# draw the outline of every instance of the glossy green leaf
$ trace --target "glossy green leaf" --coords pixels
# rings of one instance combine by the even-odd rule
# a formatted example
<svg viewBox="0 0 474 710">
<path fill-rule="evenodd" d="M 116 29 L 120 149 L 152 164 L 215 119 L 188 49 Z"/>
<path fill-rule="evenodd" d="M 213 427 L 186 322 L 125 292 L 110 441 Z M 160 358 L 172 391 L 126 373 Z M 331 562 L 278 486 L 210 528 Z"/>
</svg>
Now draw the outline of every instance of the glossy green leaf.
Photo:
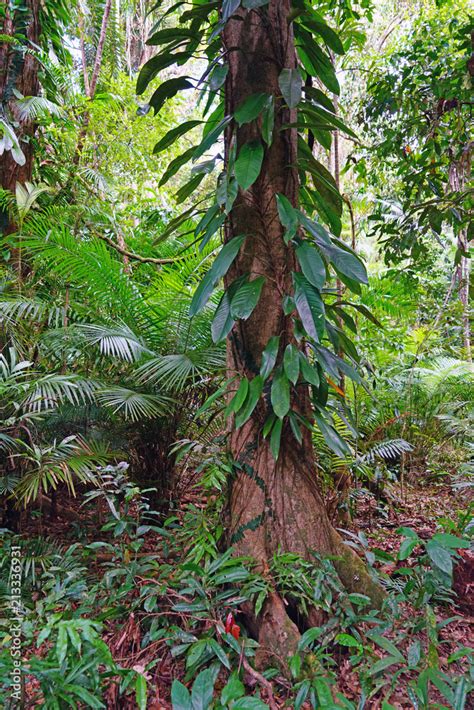
<svg viewBox="0 0 474 710">
<path fill-rule="evenodd" d="M 299 350 L 292 344 L 288 344 L 284 352 L 284 357 L 283 361 L 284 371 L 288 379 L 295 385 L 298 379 L 300 363 L 299 358 Z"/>
<path fill-rule="evenodd" d="M 295 236 L 299 222 L 299 215 L 297 210 L 293 206 L 286 196 L 278 193 L 275 196 L 277 204 L 278 213 L 280 221 L 285 230 L 284 240 L 286 244 Z"/>
<path fill-rule="evenodd" d="M 281 419 L 287 414 L 290 408 L 290 383 L 283 369 L 279 369 L 274 375 L 271 387 L 271 401 L 274 413 Z"/>
<path fill-rule="evenodd" d="M 192 177 L 188 182 L 181 186 L 175 194 L 176 199 L 178 204 L 180 204 L 186 200 L 197 188 L 203 180 L 205 176 L 204 174 L 197 174 Z"/>
<path fill-rule="evenodd" d="M 224 706 L 229 705 L 232 701 L 236 700 L 241 697 L 245 694 L 245 688 L 243 684 L 239 678 L 237 673 L 238 672 L 234 671 L 229 678 L 226 684 L 222 690 L 220 700 Z"/>
<path fill-rule="evenodd" d="M 302 443 L 302 437 L 301 428 L 299 424 L 298 420 L 294 412 L 290 411 L 289 416 L 290 425 L 294 436 L 297 442 L 300 444 Z"/>
<path fill-rule="evenodd" d="M 326 267 L 321 257 L 315 248 L 306 242 L 303 242 L 296 250 L 296 255 L 301 268 L 304 275 L 309 282 L 311 284 L 319 290 L 323 288 L 326 278 Z"/>
<path fill-rule="evenodd" d="M 431 540 L 427 543 L 426 550 L 428 555 L 433 564 L 439 569 L 449 575 L 451 575 L 453 570 L 453 563 L 451 553 L 445 548 Z"/>
<path fill-rule="evenodd" d="M 241 408 L 248 394 L 249 388 L 249 383 L 246 377 L 241 380 L 241 381 L 236 393 L 230 402 L 226 410 L 226 415 L 229 416 L 233 412 L 238 412 Z"/>
<path fill-rule="evenodd" d="M 154 33 L 147 39 L 146 44 L 150 46 L 156 46 L 169 43 L 178 40 L 187 40 L 192 39 L 199 40 L 200 36 L 192 30 L 182 27 L 173 27 L 160 30 Z"/>
<path fill-rule="evenodd" d="M 291 108 L 295 108 L 300 102 L 302 95 L 302 79 L 301 74 L 298 68 L 286 68 L 281 71 L 278 80 L 279 86 L 286 104 Z"/>
<path fill-rule="evenodd" d="M 239 185 L 243 190 L 247 190 L 257 179 L 260 173 L 264 155 L 264 149 L 262 144 L 259 140 L 256 140 L 245 143 L 241 148 L 234 166 L 235 174 L 236 179 Z"/>
<path fill-rule="evenodd" d="M 240 236 L 232 239 L 224 245 L 210 269 L 204 277 L 195 292 L 190 307 L 190 316 L 196 315 L 206 304 L 216 284 L 226 273 L 239 251 L 246 236 Z"/>
<path fill-rule="evenodd" d="M 314 16 L 318 13 L 314 13 L 312 18 L 303 17 L 302 24 L 313 33 L 319 34 L 325 41 L 329 48 L 333 50 L 336 53 L 342 55 L 345 53 L 342 43 L 337 33 L 325 23 L 322 17 L 320 16 L 316 19 Z"/>
<path fill-rule="evenodd" d="M 234 113 L 234 118 L 239 125 L 243 125 L 256 119 L 260 115 L 268 101 L 269 97 L 268 93 L 255 93 L 250 96 L 241 103 Z"/>
<path fill-rule="evenodd" d="M 418 545 L 421 542 L 416 538 L 408 538 L 403 540 L 400 546 L 398 554 L 398 560 L 402 561 L 408 558 L 413 551 Z"/>
<path fill-rule="evenodd" d="M 146 710 L 147 706 L 147 682 L 145 677 L 140 673 L 138 673 L 135 684 L 135 692 L 136 702 L 139 710 Z"/>
<path fill-rule="evenodd" d="M 277 460 L 279 455 L 281 440 L 282 427 L 283 423 L 282 419 L 277 418 L 275 422 L 271 432 L 270 441 L 270 449 L 275 460 Z"/>
<path fill-rule="evenodd" d="M 272 372 L 275 365 L 278 353 L 280 338 L 280 336 L 272 336 L 269 340 L 262 354 L 262 361 L 260 371 L 260 373 L 264 380 L 268 377 L 271 372 Z"/>
<path fill-rule="evenodd" d="M 302 274 L 294 273 L 293 278 L 295 291 L 294 296 L 297 311 L 303 325 L 308 335 L 318 342 L 322 337 L 325 329 L 325 311 L 323 302 L 319 293 L 307 280 Z"/>
<path fill-rule="evenodd" d="M 198 120 L 191 120 L 183 123 L 167 132 L 163 138 L 155 144 L 153 151 L 155 155 L 160 153 L 174 143 L 175 141 L 198 125 L 202 124 L 202 121 Z"/>
<path fill-rule="evenodd" d="M 209 86 L 212 91 L 217 91 L 224 83 L 228 74 L 229 68 L 229 64 L 217 64 L 213 70 L 209 78 Z"/>
<path fill-rule="evenodd" d="M 272 143 L 273 139 L 273 134 L 275 117 L 274 96 L 269 96 L 266 104 L 263 110 L 262 115 L 262 121 L 261 130 L 262 138 L 269 147 Z"/>
<path fill-rule="evenodd" d="M 368 278 L 366 269 L 363 263 L 357 255 L 350 250 L 342 249 L 336 245 L 333 244 L 328 251 L 329 257 L 333 265 L 338 272 L 359 283 L 368 284 Z"/>
<path fill-rule="evenodd" d="M 227 22 L 230 17 L 236 12 L 240 5 L 240 0 L 223 0 L 222 5 L 222 18 L 224 22 Z"/>
<path fill-rule="evenodd" d="M 176 52 L 163 50 L 164 51 L 148 60 L 141 69 L 137 80 L 136 89 L 137 95 L 141 95 L 145 90 L 149 84 L 158 74 L 162 70 L 174 64 L 182 64 L 190 58 L 190 52 Z"/>
<path fill-rule="evenodd" d="M 200 672 L 193 683 L 191 697 L 193 710 L 208 710 L 211 705 L 214 691 L 214 675 L 210 669 Z"/>
<path fill-rule="evenodd" d="M 338 456 L 342 458 L 346 457 L 350 453 L 350 449 L 348 445 L 341 437 L 333 426 L 327 423 L 321 414 L 314 413 L 315 422 L 321 432 L 328 447 Z"/>
<path fill-rule="evenodd" d="M 186 77 L 177 77 L 164 82 L 156 89 L 149 101 L 149 104 L 153 107 L 155 116 L 158 113 L 167 100 L 176 95 L 179 91 L 193 87 L 192 83 L 188 81 Z"/>
<path fill-rule="evenodd" d="M 159 183 L 159 187 L 161 187 L 167 183 L 169 179 L 175 175 L 180 169 L 183 166 L 191 160 L 196 148 L 197 147 L 193 146 L 186 151 L 182 154 L 177 157 L 170 162 L 165 172 L 162 176 Z"/>
<path fill-rule="evenodd" d="M 195 161 L 201 157 L 214 144 L 230 122 L 232 117 L 224 117 L 212 130 L 207 133 L 197 148 L 193 156 L 193 160 Z"/>
<path fill-rule="evenodd" d="M 211 327 L 211 333 L 213 342 L 217 344 L 223 341 L 231 331 L 236 321 L 230 316 L 230 301 L 228 293 L 224 293 L 216 311 Z"/>
<path fill-rule="evenodd" d="M 306 382 L 318 388 L 320 384 L 320 379 L 317 366 L 310 363 L 307 359 L 303 352 L 299 352 L 300 362 L 300 367 L 302 375 Z"/>
<path fill-rule="evenodd" d="M 55 649 L 57 658 L 60 665 L 62 664 L 66 657 L 68 648 L 68 638 L 67 629 L 63 622 L 59 627 L 57 639 Z"/>
<path fill-rule="evenodd" d="M 261 276 L 253 280 L 245 283 L 241 286 L 231 300 L 230 310 L 231 316 L 235 319 L 248 319 L 259 301 L 261 291 L 265 282 L 265 278 Z"/>
<path fill-rule="evenodd" d="M 235 427 L 238 428 L 244 424 L 251 416 L 259 400 L 263 389 L 263 380 L 261 376 L 256 376 L 250 381 L 248 394 L 243 407 L 236 417 L 235 423 Z"/>
</svg>

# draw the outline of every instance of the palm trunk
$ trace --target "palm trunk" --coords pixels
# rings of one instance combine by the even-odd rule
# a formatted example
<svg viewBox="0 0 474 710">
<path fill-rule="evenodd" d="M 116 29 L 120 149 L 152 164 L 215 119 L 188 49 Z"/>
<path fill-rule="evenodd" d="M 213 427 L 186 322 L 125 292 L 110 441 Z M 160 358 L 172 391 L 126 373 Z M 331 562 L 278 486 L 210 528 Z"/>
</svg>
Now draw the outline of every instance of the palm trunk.
<svg viewBox="0 0 474 710">
<path fill-rule="evenodd" d="M 294 250 L 285 245 L 274 193 L 284 194 L 293 205 L 297 205 L 299 182 L 297 167 L 297 133 L 295 128 L 281 130 L 284 124 L 295 123 L 295 111 L 287 108 L 279 97 L 278 77 L 282 69 L 297 66 L 292 26 L 288 21 L 291 0 L 271 0 L 268 7 L 255 12 L 237 12 L 238 19 L 230 19 L 224 31 L 224 41 L 230 67 L 226 83 L 226 115 L 231 114 L 249 95 L 260 92 L 272 93 L 276 100 L 273 144 L 267 149 L 259 178 L 247 192 L 240 191 L 228 220 L 226 238 L 244 234 L 250 235 L 226 277 L 226 286 L 245 273 L 265 276 L 266 282 L 258 305 L 247 321 L 238 321 L 228 341 L 227 366 L 230 374 L 251 378 L 258 374 L 262 353 L 271 336 L 280 335 L 280 360 L 287 343 L 295 343 L 291 317 L 284 314 L 282 304 L 283 295 L 292 293 L 291 272 L 297 270 Z M 343 542 L 329 521 L 318 486 L 311 433 L 306 431 L 300 446 L 287 427 L 283 429 L 279 459 L 275 462 L 268 443 L 262 436 L 262 426 L 269 413 L 268 396 L 264 396 L 245 425 L 230 434 L 230 448 L 233 458 L 238 464 L 230 495 L 230 542 L 238 553 L 255 557 L 264 572 L 273 554 L 279 550 L 296 553 L 310 560 L 312 551 L 325 555 L 338 555 L 337 568 L 343 582 L 351 590 L 368 594 L 377 605 L 382 599 L 381 590 L 372 581 L 360 559 Z M 258 640 L 271 652 L 284 659 L 295 651 L 300 631 L 287 615 L 282 598 L 275 594 L 270 596 L 257 619 L 247 610 Z M 309 388 L 300 384 L 292 391 L 292 407 L 311 418 Z M 237 149 L 247 141 L 260 138 L 256 122 L 240 126 L 236 133 Z M 229 131 L 226 140 L 227 155 L 234 139 Z"/>
</svg>

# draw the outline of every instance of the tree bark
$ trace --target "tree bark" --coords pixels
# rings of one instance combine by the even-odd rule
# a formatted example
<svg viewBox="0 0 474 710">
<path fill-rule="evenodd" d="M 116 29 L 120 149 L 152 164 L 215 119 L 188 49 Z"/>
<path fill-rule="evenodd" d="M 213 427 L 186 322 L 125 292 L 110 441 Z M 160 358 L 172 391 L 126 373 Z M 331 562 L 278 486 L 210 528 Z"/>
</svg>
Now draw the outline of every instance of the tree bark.
<svg viewBox="0 0 474 710">
<path fill-rule="evenodd" d="M 470 287 L 470 258 L 466 255 L 469 249 L 468 230 L 467 226 L 459 230 L 457 237 L 457 246 L 462 254 L 456 271 L 457 275 L 459 298 L 462 305 L 462 322 L 463 340 L 465 351 L 466 359 L 472 362 L 471 335 L 470 298 L 469 299 Z M 464 148 L 460 158 L 452 161 L 449 167 L 449 183 L 450 189 L 454 192 L 460 192 L 465 189 L 471 170 L 471 159 L 472 143 L 468 143 Z"/>
<path fill-rule="evenodd" d="M 25 0 L 26 13 L 17 12 L 12 15 L 6 6 L 0 34 L 13 38 L 18 32 L 26 37 L 25 45 L 20 45 L 18 41 L 0 43 L 0 88 L 1 106 L 0 113 L 20 124 L 14 129 L 25 157 L 25 163 L 21 166 L 14 160 L 11 151 L 5 151 L 0 161 L 0 184 L 3 189 L 14 193 L 17 181 L 22 184 L 32 179 L 33 155 L 33 138 L 36 126 L 34 120 L 19 121 L 15 107 L 15 90 L 25 97 L 38 95 L 39 90 L 38 69 L 38 60 L 29 50 L 38 46 L 40 33 L 39 11 L 40 7 L 39 0 Z M 0 231 L 4 234 L 9 234 L 16 230 L 7 210 L 0 210 Z"/>
<path fill-rule="evenodd" d="M 295 207 L 298 201 L 297 132 L 294 128 L 281 130 L 283 125 L 296 122 L 296 114 L 283 103 L 277 79 L 282 69 L 296 67 L 296 56 L 292 25 L 288 22 L 291 0 L 270 0 L 269 6 L 248 12 L 240 10 L 227 22 L 224 32 L 224 45 L 230 65 L 225 88 L 227 116 L 252 93 L 265 92 L 275 96 L 275 126 L 272 145 L 266 149 L 260 176 L 249 190 L 239 192 L 226 225 L 226 240 L 242 234 L 249 235 L 226 277 L 226 288 L 238 277 L 249 273 L 251 278 L 263 275 L 266 280 L 259 303 L 248 320 L 239 320 L 228 338 L 227 365 L 229 374 L 251 379 L 258 374 L 263 350 L 271 336 L 280 335 L 279 363 L 287 343 L 295 343 L 292 318 L 283 313 L 282 298 L 292 292 L 291 272 L 298 270 L 294 250 L 284 243 L 275 197 L 276 193 L 284 194 Z M 314 559 L 312 553 L 339 556 L 335 563 L 341 579 L 348 589 L 368 594 L 375 605 L 380 605 L 383 592 L 372 580 L 360 559 L 342 540 L 329 521 L 318 486 L 311 433 L 306 429 L 300 446 L 287 426 L 283 429 L 279 459 L 274 460 L 267 440 L 263 439 L 262 426 L 270 412 L 268 384 L 251 418 L 239 429 L 230 431 L 230 450 L 237 467 L 230 494 L 230 542 L 239 554 L 249 555 L 257 560 L 263 573 L 268 569 L 269 561 L 277 551 L 297 553 L 307 559 Z M 250 622 L 259 641 L 281 665 L 295 652 L 300 632 L 287 613 L 284 601 L 276 591 L 268 599 L 258 619 L 247 609 Z M 237 142 L 237 151 L 247 141 L 260 139 L 260 126 L 252 122 L 226 134 L 226 156 Z M 292 408 L 311 418 L 310 394 L 306 385 L 299 384 L 292 388 Z"/>
</svg>

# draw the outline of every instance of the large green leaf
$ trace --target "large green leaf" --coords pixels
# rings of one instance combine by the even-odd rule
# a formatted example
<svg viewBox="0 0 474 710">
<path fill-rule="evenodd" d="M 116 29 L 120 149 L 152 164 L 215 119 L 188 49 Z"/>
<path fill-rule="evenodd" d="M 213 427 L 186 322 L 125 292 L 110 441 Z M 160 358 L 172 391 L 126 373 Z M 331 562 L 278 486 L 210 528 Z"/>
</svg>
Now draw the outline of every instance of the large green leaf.
<svg viewBox="0 0 474 710">
<path fill-rule="evenodd" d="M 286 68 L 281 71 L 278 80 L 279 86 L 286 103 L 291 108 L 295 108 L 300 102 L 302 94 L 302 79 L 301 74 L 298 68 Z"/>
<path fill-rule="evenodd" d="M 217 91 L 224 83 L 229 70 L 229 66 L 226 62 L 225 64 L 217 64 L 213 70 L 209 78 L 209 86 L 212 91 Z"/>
<path fill-rule="evenodd" d="M 304 275 L 297 273 L 293 273 L 293 280 L 295 292 L 294 297 L 296 307 L 304 328 L 309 336 L 318 342 L 322 338 L 325 328 L 325 312 L 323 302 L 319 293 L 309 282 Z"/>
<path fill-rule="evenodd" d="M 197 314 L 206 304 L 216 284 L 227 272 L 231 264 L 237 255 L 246 236 L 240 236 L 232 239 L 226 244 L 225 244 L 216 258 L 212 266 L 202 280 L 195 292 L 192 300 L 189 313 L 191 317 Z"/>
<path fill-rule="evenodd" d="M 235 422 L 235 427 L 238 428 L 244 424 L 251 416 L 259 400 L 263 389 L 263 379 L 259 374 L 250 381 L 248 394 L 246 399 L 244 405 L 236 417 Z"/>
<path fill-rule="evenodd" d="M 138 673 L 136 679 L 135 686 L 136 702 L 139 710 L 146 710 L 147 704 L 147 682 L 145 677 L 142 673 Z"/>
<path fill-rule="evenodd" d="M 208 710 L 211 705 L 214 691 L 214 675 L 210 669 L 206 669 L 198 675 L 193 684 L 191 697 L 193 710 Z"/>
<path fill-rule="evenodd" d="M 141 95 L 145 90 L 149 84 L 158 74 L 162 70 L 174 64 L 182 64 L 190 58 L 191 54 L 188 52 L 184 52 L 178 53 L 164 50 L 164 51 L 148 60 L 141 69 L 137 80 L 136 91 L 137 95 Z"/>
<path fill-rule="evenodd" d="M 295 235 L 298 227 L 299 221 L 298 211 L 293 206 L 285 195 L 277 193 L 275 196 L 277 204 L 278 213 L 282 226 L 284 226 L 286 231 L 284 237 L 285 243 L 288 243 Z"/>
<path fill-rule="evenodd" d="M 176 199 L 178 204 L 180 204 L 186 200 L 197 188 L 203 180 L 205 176 L 203 173 L 193 175 L 190 180 L 179 188 L 175 194 Z"/>
<path fill-rule="evenodd" d="M 311 75 L 319 78 L 324 85 L 333 93 L 339 95 L 340 89 L 333 64 L 328 56 L 318 45 L 314 40 L 312 34 L 304 29 L 300 25 L 295 25 L 295 36 L 297 40 L 297 51 L 302 64 L 305 70 Z"/>
<path fill-rule="evenodd" d="M 368 278 L 366 269 L 360 258 L 348 248 L 343 249 L 333 244 L 328 251 L 331 262 L 337 271 L 352 280 L 360 283 L 367 284 L 368 282 Z"/>
<path fill-rule="evenodd" d="M 235 394 L 229 404 L 225 412 L 227 416 L 234 412 L 234 413 L 239 411 L 244 403 L 249 391 L 249 382 L 247 378 L 243 378 Z"/>
<path fill-rule="evenodd" d="M 147 39 L 146 43 L 147 45 L 156 46 L 179 40 L 184 40 L 193 39 L 198 40 L 200 39 L 200 35 L 190 29 L 178 27 L 173 27 L 160 30 L 154 33 Z"/>
<path fill-rule="evenodd" d="M 239 318 L 244 320 L 248 319 L 256 306 L 260 297 L 261 291 L 265 281 L 265 277 L 261 276 L 253 280 L 245 283 L 241 286 L 231 300 L 230 308 L 231 316 L 235 319 Z"/>
<path fill-rule="evenodd" d="M 159 187 L 163 186 L 165 183 L 179 171 L 181 167 L 191 160 L 196 148 L 197 147 L 193 146 L 186 151 L 171 161 L 168 166 L 159 183 Z"/>
<path fill-rule="evenodd" d="M 179 91 L 193 87 L 192 83 L 188 81 L 186 77 L 177 77 L 164 82 L 156 89 L 149 101 L 149 104 L 153 107 L 155 116 L 158 113 L 166 101 L 176 95 Z"/>
<path fill-rule="evenodd" d="M 296 250 L 297 259 L 304 275 L 309 282 L 311 284 L 320 290 L 324 285 L 326 278 L 326 267 L 321 257 L 315 248 L 304 241 Z"/>
<path fill-rule="evenodd" d="M 320 379 L 318 370 L 317 366 L 310 363 L 303 352 L 299 352 L 300 362 L 300 367 L 302 375 L 306 382 L 318 388 L 320 384 Z"/>
<path fill-rule="evenodd" d="M 281 441 L 281 437 L 283 422 L 281 418 L 277 418 L 274 423 L 272 428 L 270 440 L 270 448 L 273 456 L 276 461 L 279 455 Z"/>
<path fill-rule="evenodd" d="M 207 133 L 197 148 L 193 156 L 193 160 L 195 161 L 203 155 L 217 140 L 226 127 L 231 121 L 231 117 L 228 116 L 223 118 L 212 130 Z"/>
<path fill-rule="evenodd" d="M 295 385 L 298 379 L 300 363 L 299 362 L 299 350 L 292 344 L 288 344 L 285 350 L 283 363 L 284 367 L 284 371 L 288 379 Z"/>
<path fill-rule="evenodd" d="M 321 16 L 314 12 L 311 18 L 303 17 L 301 21 L 303 25 L 313 33 L 317 33 L 325 40 L 328 47 L 338 54 L 342 55 L 345 53 L 343 45 L 337 33 L 331 28 L 327 24 Z"/>
<path fill-rule="evenodd" d="M 191 696 L 187 688 L 179 681 L 176 678 L 173 682 L 171 690 L 171 698 L 173 710 L 193 710 L 193 704 L 192 706 Z"/>
<path fill-rule="evenodd" d="M 223 295 L 214 316 L 211 326 L 211 334 L 214 343 L 220 343 L 226 338 L 235 323 L 235 319 L 230 315 L 230 300 L 229 293 L 226 291 Z"/>
<path fill-rule="evenodd" d="M 322 434 L 327 446 L 338 456 L 342 458 L 346 457 L 350 453 L 350 449 L 347 443 L 343 440 L 334 427 L 326 422 L 322 415 L 315 412 L 314 415 L 315 421 Z"/>
<path fill-rule="evenodd" d="M 235 12 L 236 12 L 240 5 L 240 0 L 223 0 L 222 5 L 222 18 L 225 23 Z"/>
<path fill-rule="evenodd" d="M 453 563 L 450 551 L 438 544 L 432 540 L 427 543 L 426 550 L 428 555 L 433 564 L 439 569 L 451 576 L 453 569 Z"/>
<path fill-rule="evenodd" d="M 164 137 L 159 140 L 155 145 L 153 151 L 155 155 L 160 153 L 174 143 L 179 138 L 203 122 L 199 120 L 191 120 L 183 123 L 167 132 Z"/>
<path fill-rule="evenodd" d="M 261 131 L 262 137 L 266 144 L 270 146 L 272 144 L 275 116 L 275 112 L 274 99 L 273 95 L 269 96 L 266 104 L 263 110 L 262 116 Z"/>
<path fill-rule="evenodd" d="M 245 143 L 241 148 L 237 159 L 235 162 L 235 176 L 239 185 L 243 190 L 247 190 L 257 179 L 260 173 L 264 155 L 264 149 L 262 144 L 259 140 L 256 140 Z"/>
<path fill-rule="evenodd" d="M 279 369 L 274 376 L 271 387 L 271 401 L 274 413 L 281 419 L 287 414 L 290 408 L 290 383 L 283 369 Z"/>
<path fill-rule="evenodd" d="M 270 95 L 266 93 L 255 93 L 245 99 L 238 107 L 234 113 L 234 118 L 239 125 L 243 125 L 256 119 L 262 111 L 267 103 Z"/>
<path fill-rule="evenodd" d="M 336 115 L 322 106 L 317 106 L 312 103 L 304 102 L 299 109 L 301 113 L 309 119 L 313 119 L 316 125 L 327 128 L 336 128 L 356 138 L 356 134 Z M 311 120 L 308 120 L 308 125 L 311 126 Z"/>
<path fill-rule="evenodd" d="M 269 340 L 263 352 L 260 373 L 264 380 L 267 378 L 272 371 L 275 365 L 278 353 L 280 338 L 280 336 L 272 336 Z"/>
</svg>

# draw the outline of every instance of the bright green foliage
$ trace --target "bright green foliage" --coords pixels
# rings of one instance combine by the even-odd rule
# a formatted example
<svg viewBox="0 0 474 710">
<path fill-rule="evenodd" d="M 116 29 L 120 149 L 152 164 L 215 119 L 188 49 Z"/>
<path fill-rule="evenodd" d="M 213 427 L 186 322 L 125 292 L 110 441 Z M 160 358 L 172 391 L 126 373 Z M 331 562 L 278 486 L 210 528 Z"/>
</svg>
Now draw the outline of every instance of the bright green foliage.
<svg viewBox="0 0 474 710">
<path fill-rule="evenodd" d="M 363 264 L 347 245 L 339 241 L 342 200 L 332 175 L 313 155 L 304 141 L 302 131 L 299 147 L 299 166 L 303 187 L 300 200 L 306 212 L 296 210 L 284 195 L 276 195 L 280 220 L 286 231 L 284 239 L 289 249 L 295 249 L 303 274 L 293 274 L 294 292 L 286 298 L 287 314 L 293 314 L 298 335 L 298 349 L 303 347 L 304 337 L 310 345 L 327 339 L 324 301 L 321 292 L 330 273 L 330 265 L 349 288 L 359 291 L 359 283 L 367 283 L 367 275 Z M 221 17 L 196 3 L 189 9 L 182 9 L 178 24 L 166 34 L 168 44 L 141 69 L 137 85 L 139 93 L 144 92 L 161 69 L 173 63 L 183 65 L 190 59 L 194 36 L 187 39 L 186 30 L 199 33 L 203 39 L 208 30 L 213 33 L 206 50 L 208 67 L 204 75 L 210 77 L 201 90 L 201 99 L 205 106 L 204 118 L 214 106 L 226 76 L 226 58 L 221 55 L 220 34 L 224 25 L 239 7 L 240 3 L 224 3 Z M 338 92 L 338 85 L 327 47 L 342 54 L 343 48 L 338 36 L 309 3 L 303 3 L 299 12 L 292 17 L 301 65 L 296 68 L 283 68 L 279 78 L 279 86 L 284 102 L 293 110 L 301 103 L 304 80 L 313 76 L 319 79 L 332 91 Z M 211 174 L 219 168 L 222 172 L 217 177 L 217 202 L 209 207 L 195 233 L 204 245 L 220 229 L 235 198 L 235 191 L 229 205 L 229 189 L 234 180 L 244 193 L 258 180 L 267 148 L 271 140 L 268 121 L 264 115 L 261 126 L 261 138 L 247 142 L 220 167 L 221 153 L 209 163 Z M 263 94 L 255 94 L 237 108 L 235 116 L 223 116 L 218 123 L 220 108 L 211 113 L 204 124 L 201 142 L 191 155 L 194 163 L 208 152 L 219 150 L 214 145 L 226 129 L 226 141 L 238 125 L 255 121 L 280 98 Z M 236 320 L 249 318 L 258 302 L 265 281 L 260 276 L 252 280 L 236 281 L 229 286 L 217 310 L 213 327 L 214 340 L 219 341 L 228 335 Z M 321 106 L 319 94 L 306 93 L 304 129 L 330 132 L 345 125 L 325 106 Z M 236 254 L 226 257 L 230 242 L 199 286 L 191 307 L 191 316 L 204 307 L 217 281 L 224 276 Z M 291 388 L 281 366 L 273 378 L 271 402 L 278 419 L 284 419 L 291 410 Z M 352 360 L 355 353 L 354 347 L 332 329 L 329 343 Z M 245 422 L 256 404 L 252 397 L 244 415 L 237 418 L 238 425 Z M 199 183 L 197 178 L 187 184 L 184 195 L 191 195 Z M 293 367 L 289 377 L 293 386 L 298 384 L 299 371 Z M 265 2 L 247 10 L 266 14 Z M 174 56 L 175 40 L 183 43 L 184 51 Z M 178 140 L 182 128 L 171 129 L 170 139 Z M 279 425 L 273 432 L 273 450 L 277 450 Z M 338 361 L 334 360 L 333 376 L 338 379 Z M 333 230 L 333 235 L 318 221 L 318 217 Z M 306 371 L 315 366 L 310 358 L 306 364 Z M 354 370 L 348 365 L 345 371 L 350 377 Z M 271 375 L 271 369 L 264 365 L 265 376 Z M 319 362 L 325 370 L 328 357 Z M 259 388 L 252 389 L 253 398 Z"/>
<path fill-rule="evenodd" d="M 376 231 L 383 241 L 387 261 L 400 260 L 407 256 L 418 257 L 427 247 L 427 240 L 445 236 L 450 227 L 456 234 L 470 223 L 469 213 L 472 196 L 469 187 L 469 143 L 472 139 L 470 120 L 470 98 L 472 94 L 472 75 L 469 71 L 468 61 L 472 51 L 468 5 L 444 3 L 439 7 L 427 7 L 409 26 L 409 31 L 395 40 L 383 56 L 374 58 L 370 70 L 372 75 L 364 108 L 364 124 L 374 144 L 374 163 L 367 175 L 367 180 L 385 199 L 379 201 L 374 216 Z M 384 187 L 388 183 L 396 188 L 396 200 L 384 194 Z M 453 184 L 453 173 L 460 173 Z M 365 169 L 363 161 L 358 169 Z"/>
</svg>

